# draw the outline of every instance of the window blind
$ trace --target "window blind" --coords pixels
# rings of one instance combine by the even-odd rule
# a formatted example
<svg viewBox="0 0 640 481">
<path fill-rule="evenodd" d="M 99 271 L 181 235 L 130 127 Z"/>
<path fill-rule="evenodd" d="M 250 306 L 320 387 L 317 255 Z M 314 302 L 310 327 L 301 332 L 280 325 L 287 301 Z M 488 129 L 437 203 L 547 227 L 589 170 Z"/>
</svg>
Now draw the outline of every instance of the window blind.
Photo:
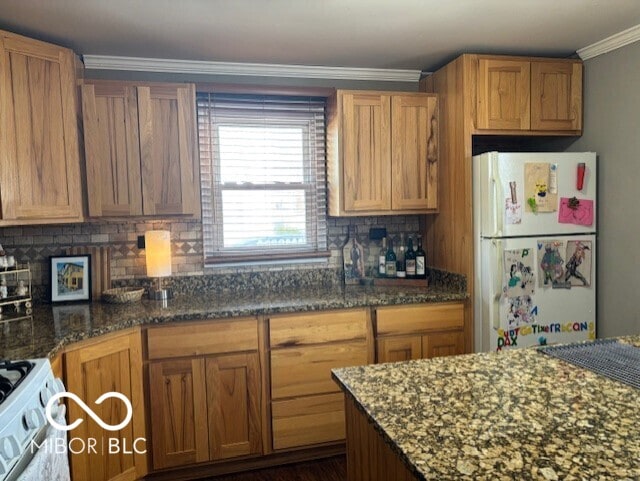
<svg viewBox="0 0 640 481">
<path fill-rule="evenodd" d="M 326 201 L 325 98 L 214 94 L 207 93 L 197 95 L 197 107 L 200 151 L 204 250 L 207 262 L 227 262 L 231 259 L 250 260 L 327 255 Z"/>
</svg>

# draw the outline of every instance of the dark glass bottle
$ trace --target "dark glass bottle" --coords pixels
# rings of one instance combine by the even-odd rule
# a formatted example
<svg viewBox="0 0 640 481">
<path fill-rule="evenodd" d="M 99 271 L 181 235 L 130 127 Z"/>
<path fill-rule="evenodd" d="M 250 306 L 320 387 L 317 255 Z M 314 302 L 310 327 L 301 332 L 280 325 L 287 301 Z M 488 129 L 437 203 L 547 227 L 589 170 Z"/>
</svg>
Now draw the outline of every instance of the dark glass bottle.
<svg viewBox="0 0 640 481">
<path fill-rule="evenodd" d="M 396 277 L 396 255 L 393 249 L 393 242 L 390 237 L 388 240 L 388 247 L 386 255 L 386 277 Z"/>
<path fill-rule="evenodd" d="M 416 278 L 416 254 L 413 247 L 413 241 L 411 237 L 409 237 L 407 243 L 407 248 L 405 256 L 406 272 L 406 277 L 411 279 Z"/>
<path fill-rule="evenodd" d="M 423 248 L 422 243 L 422 237 L 418 235 L 417 241 L 418 245 L 417 249 L 415 253 L 416 259 L 416 278 L 422 279 L 426 278 L 426 254 Z"/>
<path fill-rule="evenodd" d="M 400 243 L 398 249 L 397 259 L 396 264 L 396 276 L 399 278 L 406 278 L 405 250 L 406 248 L 404 244 L 404 234 L 401 234 Z"/>
</svg>

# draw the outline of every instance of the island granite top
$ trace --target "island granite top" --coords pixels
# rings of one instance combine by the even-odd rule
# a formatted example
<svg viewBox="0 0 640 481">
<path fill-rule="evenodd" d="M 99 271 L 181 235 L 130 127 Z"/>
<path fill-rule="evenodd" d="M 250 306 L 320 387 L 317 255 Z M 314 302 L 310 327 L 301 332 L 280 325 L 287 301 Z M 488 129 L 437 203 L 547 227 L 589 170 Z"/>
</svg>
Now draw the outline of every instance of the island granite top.
<svg viewBox="0 0 640 481">
<path fill-rule="evenodd" d="M 371 422 L 384 440 L 421 480 L 640 480 L 640 391 L 636 389 L 551 357 L 530 348 L 499 353 L 486 353 L 338 369 L 333 370 L 333 377 Z M 640 336 L 618 339 L 640 348 Z"/>
<path fill-rule="evenodd" d="M 0 320 L 0 359 L 27 359 L 53 356 L 63 347 L 74 342 L 135 326 L 192 320 L 215 319 L 282 313 L 416 303 L 457 301 L 466 299 L 467 293 L 445 286 L 433 286 L 426 289 L 411 287 L 339 287 L 267 290 L 263 291 L 247 290 L 236 293 L 217 294 L 212 292 L 199 295 L 180 295 L 168 301 L 167 307 L 163 307 L 161 302 L 145 300 L 137 303 L 116 305 L 97 302 L 87 304 L 49 305 L 36 306 L 31 318 L 20 320 Z"/>
</svg>

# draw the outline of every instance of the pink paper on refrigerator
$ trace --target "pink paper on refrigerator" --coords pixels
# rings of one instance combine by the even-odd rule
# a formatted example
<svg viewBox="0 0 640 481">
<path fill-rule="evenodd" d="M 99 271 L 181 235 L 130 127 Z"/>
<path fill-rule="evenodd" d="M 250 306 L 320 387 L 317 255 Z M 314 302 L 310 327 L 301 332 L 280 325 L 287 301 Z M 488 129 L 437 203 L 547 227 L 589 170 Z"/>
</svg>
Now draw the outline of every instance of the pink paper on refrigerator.
<svg viewBox="0 0 640 481">
<path fill-rule="evenodd" d="M 560 205 L 558 217 L 558 223 L 573 224 L 588 226 L 592 226 L 594 218 L 593 200 L 583 199 L 579 199 L 576 205 L 571 206 L 571 199 L 564 197 L 560 198 Z"/>
</svg>

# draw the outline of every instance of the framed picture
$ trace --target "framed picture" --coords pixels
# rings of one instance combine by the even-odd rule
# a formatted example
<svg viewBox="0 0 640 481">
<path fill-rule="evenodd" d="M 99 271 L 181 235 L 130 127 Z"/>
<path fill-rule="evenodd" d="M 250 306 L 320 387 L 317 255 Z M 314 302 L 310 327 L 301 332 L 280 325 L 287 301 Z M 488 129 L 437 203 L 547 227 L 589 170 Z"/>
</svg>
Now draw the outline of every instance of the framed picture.
<svg viewBox="0 0 640 481">
<path fill-rule="evenodd" d="M 61 255 L 61 256 L 50 256 L 51 280 L 51 302 L 84 301 L 89 301 L 91 297 L 90 255 Z"/>
</svg>

